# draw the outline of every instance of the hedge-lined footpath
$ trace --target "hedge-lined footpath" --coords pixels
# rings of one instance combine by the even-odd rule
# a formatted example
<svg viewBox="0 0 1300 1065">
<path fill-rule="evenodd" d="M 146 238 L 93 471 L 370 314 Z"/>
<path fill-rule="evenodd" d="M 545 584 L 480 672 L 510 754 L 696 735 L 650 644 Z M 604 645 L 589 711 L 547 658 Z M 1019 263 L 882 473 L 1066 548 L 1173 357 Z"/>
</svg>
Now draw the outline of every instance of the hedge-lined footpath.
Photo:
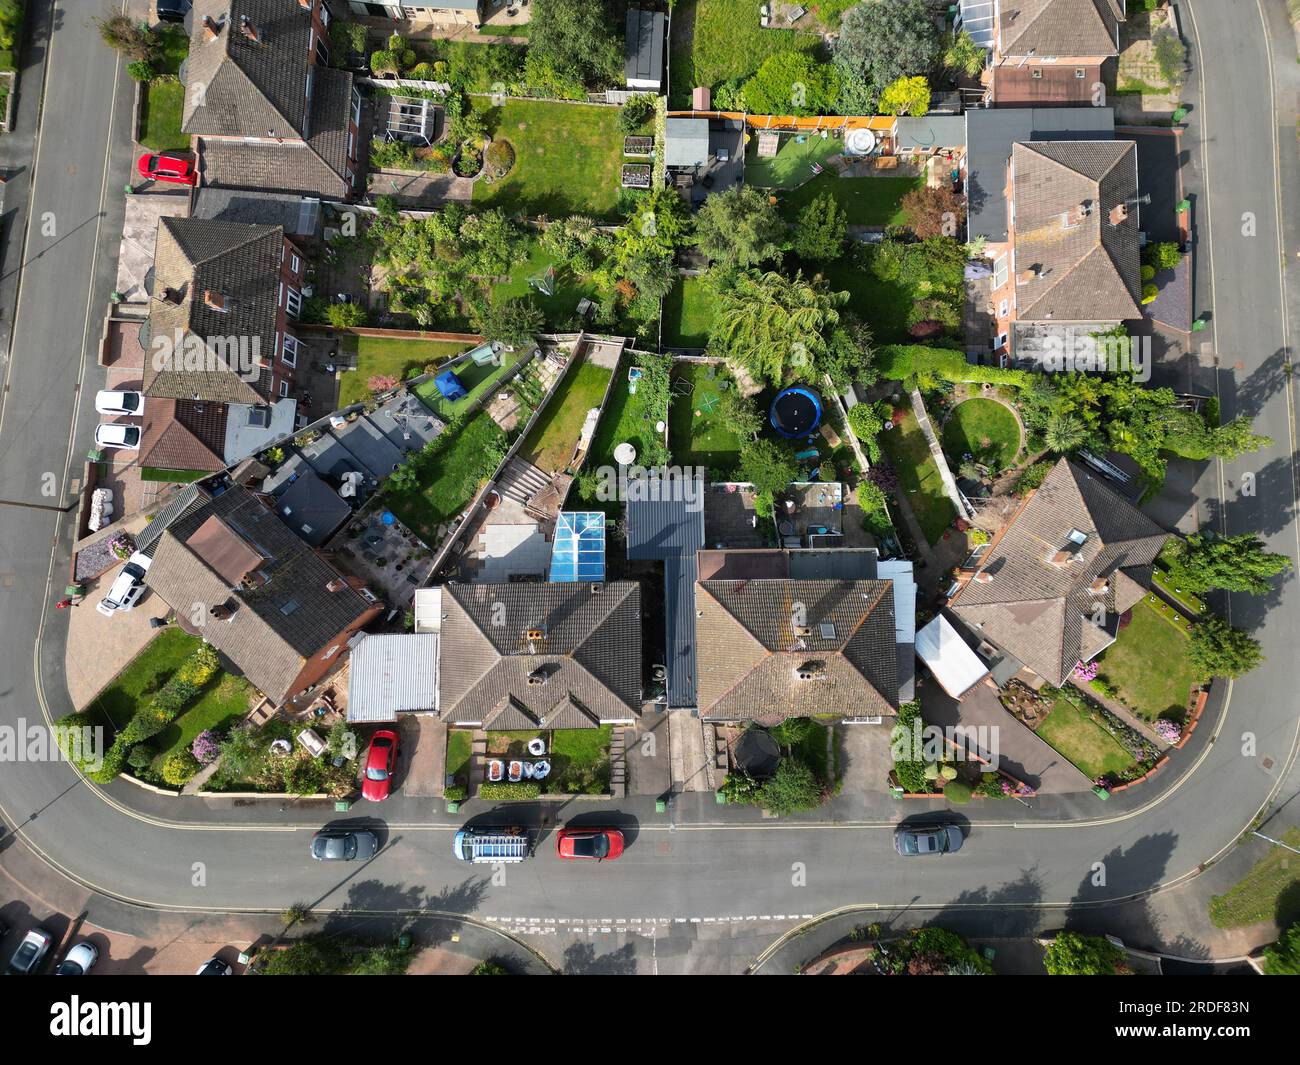
<svg viewBox="0 0 1300 1065">
<path fill-rule="evenodd" d="M 213 648 L 205 644 L 198 647 L 150 699 L 141 702 L 131 719 L 117 734 L 98 768 L 91 768 L 86 759 L 87 752 L 66 744 L 63 753 L 96 783 L 108 784 L 122 771 L 132 748 L 162 731 L 199 696 L 204 686 L 210 682 L 220 668 L 218 656 Z M 59 734 L 62 741 L 72 729 L 95 725 L 99 719 L 86 711 L 62 719 L 59 725 L 67 727 Z"/>
<path fill-rule="evenodd" d="M 976 365 L 968 362 L 965 355 L 959 350 L 923 345 L 887 345 L 875 350 L 875 362 L 882 378 L 903 381 L 917 375 L 931 375 L 955 383 L 983 383 L 1026 387 L 1033 377 L 1028 371 Z"/>
</svg>

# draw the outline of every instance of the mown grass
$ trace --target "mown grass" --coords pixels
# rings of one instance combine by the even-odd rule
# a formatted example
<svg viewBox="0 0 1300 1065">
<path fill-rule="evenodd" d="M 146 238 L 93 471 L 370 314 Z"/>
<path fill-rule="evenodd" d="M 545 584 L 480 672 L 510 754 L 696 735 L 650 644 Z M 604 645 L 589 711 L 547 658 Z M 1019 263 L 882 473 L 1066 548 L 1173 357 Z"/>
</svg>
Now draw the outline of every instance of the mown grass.
<svg viewBox="0 0 1300 1065">
<path fill-rule="evenodd" d="M 370 391 L 366 384 L 373 375 L 391 376 L 400 382 L 424 372 L 424 367 L 431 364 L 440 364 L 472 347 L 472 342 L 447 342 L 427 340 L 345 335 L 342 342 L 343 352 L 356 353 L 358 369 L 341 374 L 338 407 L 341 409 L 369 398 Z"/>
</svg>

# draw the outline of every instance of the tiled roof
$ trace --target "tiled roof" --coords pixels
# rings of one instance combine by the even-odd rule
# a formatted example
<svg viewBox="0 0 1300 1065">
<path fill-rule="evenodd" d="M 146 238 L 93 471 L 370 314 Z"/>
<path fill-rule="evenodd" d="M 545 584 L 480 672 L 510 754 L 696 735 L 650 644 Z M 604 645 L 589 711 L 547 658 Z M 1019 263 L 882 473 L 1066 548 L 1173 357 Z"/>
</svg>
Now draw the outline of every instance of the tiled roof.
<svg viewBox="0 0 1300 1065">
<path fill-rule="evenodd" d="M 552 727 L 584 727 L 580 721 L 625 720 L 641 711 L 641 631 L 639 583 L 625 581 L 603 584 L 597 592 L 587 583 L 489 584 L 447 585 L 443 591 L 444 616 L 441 625 L 440 705 L 443 716 L 451 722 L 479 722 L 497 729 L 531 727 L 544 720 Z M 513 722 L 531 716 L 531 724 L 508 725 L 495 715 L 504 715 Z"/>
<path fill-rule="evenodd" d="M 157 398 L 146 401 L 140 450 L 141 465 L 159 469 L 183 471 L 217 471 L 225 467 L 223 458 L 227 410 L 226 404 Z"/>
<path fill-rule="evenodd" d="M 971 629 L 1011 653 L 1041 677 L 1057 686 L 1065 682 L 1077 661 L 1086 661 L 1110 639 L 1095 630 L 1094 617 L 1107 627 L 1115 617 L 1133 606 L 1168 535 L 1099 478 L 1062 458 L 984 557 L 979 575 L 967 582 L 949 604 L 950 610 Z M 1093 590 L 1099 577 L 1105 579 L 1105 589 Z"/>
<path fill-rule="evenodd" d="M 158 229 L 155 250 L 153 298 L 150 303 L 149 332 L 152 346 L 144 371 L 144 390 L 147 396 L 176 399 L 200 399 L 217 403 L 263 403 L 271 398 L 271 362 L 275 356 L 279 273 L 284 231 L 278 226 L 260 226 L 201 219 L 162 218 Z M 157 345 L 166 341 L 169 349 L 191 335 L 201 339 L 209 354 L 195 360 L 185 344 L 172 361 L 159 358 Z M 255 377 L 241 365 L 242 356 L 252 356 L 254 345 L 263 363 Z M 209 294 L 226 308 L 220 311 L 210 305 Z"/>
<path fill-rule="evenodd" d="M 1136 145 L 1130 141 L 1059 141 L 1015 144 L 1012 152 L 1017 302 L 1020 321 L 1117 321 L 1140 317 L 1140 263 L 1137 196 Z M 1112 218 L 1112 210 L 1128 203 L 1124 218 Z M 1031 269 L 1037 272 L 1031 280 L 1020 280 Z"/>
<path fill-rule="evenodd" d="M 1068 57 L 1113 56 L 1118 54 L 1117 35 L 1119 22 L 1123 20 L 1123 0 L 1005 0 L 1001 6 L 1000 51 L 1003 56 Z"/>
<path fill-rule="evenodd" d="M 254 494 L 242 488 L 231 488 L 173 522 L 160 539 L 145 581 L 175 610 L 180 620 L 195 628 L 195 617 L 203 619 L 199 631 L 214 647 L 231 659 L 255 686 L 278 704 L 288 696 L 305 662 L 371 610 L 373 605 L 339 578 L 338 573 L 297 536 Z M 212 538 L 210 530 L 202 533 L 196 545 L 190 542 L 215 517 L 221 538 L 233 537 L 261 557 L 257 569 L 267 580 L 259 587 L 233 586 L 200 553 Z M 233 608 L 228 620 L 210 616 L 213 606 Z"/>
<path fill-rule="evenodd" d="M 197 484 L 190 484 L 178 488 L 167 497 L 165 502 L 153 512 L 152 518 L 135 538 L 137 549 L 149 553 L 156 545 L 166 530 L 174 522 L 193 513 L 206 504 L 210 497 L 206 489 Z"/>
<path fill-rule="evenodd" d="M 892 714 L 897 710 L 899 685 L 892 582 L 876 580 L 806 580 L 762 579 L 700 581 L 697 586 L 698 700 L 702 716 L 726 720 L 830 714 Z"/>
</svg>

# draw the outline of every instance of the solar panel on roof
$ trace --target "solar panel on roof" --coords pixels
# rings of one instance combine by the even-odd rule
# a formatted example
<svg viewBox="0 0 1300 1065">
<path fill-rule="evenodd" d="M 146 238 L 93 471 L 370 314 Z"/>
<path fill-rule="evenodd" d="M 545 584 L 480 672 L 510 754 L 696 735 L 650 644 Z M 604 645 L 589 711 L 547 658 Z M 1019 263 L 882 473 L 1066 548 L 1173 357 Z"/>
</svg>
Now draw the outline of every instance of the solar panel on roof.
<svg viewBox="0 0 1300 1065">
<path fill-rule="evenodd" d="M 603 582 L 605 577 L 605 515 L 600 512 L 561 512 L 557 521 L 550 570 L 550 581 L 555 582 Z"/>
</svg>

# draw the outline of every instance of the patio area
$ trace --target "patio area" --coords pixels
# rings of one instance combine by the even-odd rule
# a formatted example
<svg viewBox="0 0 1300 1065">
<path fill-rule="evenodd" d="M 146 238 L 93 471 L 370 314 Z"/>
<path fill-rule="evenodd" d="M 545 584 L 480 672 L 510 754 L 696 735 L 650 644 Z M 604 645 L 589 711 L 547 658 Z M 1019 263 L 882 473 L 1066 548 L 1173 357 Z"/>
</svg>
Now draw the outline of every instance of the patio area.
<svg viewBox="0 0 1300 1065">
<path fill-rule="evenodd" d="M 395 518 L 390 525 L 384 521 L 385 510 L 377 508 L 352 518 L 327 546 L 327 552 L 337 557 L 340 568 L 364 580 L 369 587 L 379 592 L 391 608 L 404 607 L 412 598 L 415 590 L 429 575 L 432 559 L 432 550 Z"/>
</svg>

